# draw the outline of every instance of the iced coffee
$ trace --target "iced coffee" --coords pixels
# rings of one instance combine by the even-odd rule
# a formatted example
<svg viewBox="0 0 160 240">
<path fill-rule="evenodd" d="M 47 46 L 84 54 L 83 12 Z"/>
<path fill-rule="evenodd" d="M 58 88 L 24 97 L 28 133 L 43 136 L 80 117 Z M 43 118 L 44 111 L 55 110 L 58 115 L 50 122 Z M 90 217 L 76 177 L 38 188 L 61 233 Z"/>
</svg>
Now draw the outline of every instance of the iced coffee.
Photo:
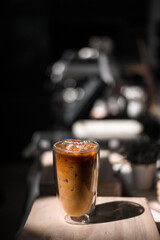
<svg viewBox="0 0 160 240">
<path fill-rule="evenodd" d="M 54 145 L 54 154 L 56 162 L 56 167 L 59 195 L 60 200 L 64 209 L 67 214 L 73 217 L 79 217 L 89 213 L 94 207 L 96 197 L 98 176 L 98 161 L 99 147 L 97 143 L 93 141 L 85 140 L 77 140 L 71 139 L 73 140 L 66 140 L 59 142 Z"/>
</svg>

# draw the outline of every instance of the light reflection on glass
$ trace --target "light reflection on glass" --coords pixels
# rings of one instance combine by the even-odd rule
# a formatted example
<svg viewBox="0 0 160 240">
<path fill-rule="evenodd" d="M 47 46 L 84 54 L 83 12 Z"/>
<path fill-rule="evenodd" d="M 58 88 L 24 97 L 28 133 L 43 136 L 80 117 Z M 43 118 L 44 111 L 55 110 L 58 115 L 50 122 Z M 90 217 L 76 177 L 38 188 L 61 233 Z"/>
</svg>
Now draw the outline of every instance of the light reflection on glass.
<svg viewBox="0 0 160 240">
<path fill-rule="evenodd" d="M 63 62 L 59 61 L 60 62 L 56 62 L 52 67 L 51 74 L 51 80 L 54 82 L 58 82 L 62 80 L 64 71 L 65 71 L 65 64 Z"/>
<path fill-rule="evenodd" d="M 81 49 L 80 49 L 78 53 L 79 57 L 82 59 L 94 59 L 98 58 L 99 54 L 99 52 L 95 49 L 86 47 Z"/>
<path fill-rule="evenodd" d="M 80 100 L 84 97 L 85 93 L 84 89 L 80 88 L 70 88 L 72 87 L 64 89 L 62 94 L 63 98 L 63 100 L 67 103 L 72 103 L 76 101 Z"/>
</svg>

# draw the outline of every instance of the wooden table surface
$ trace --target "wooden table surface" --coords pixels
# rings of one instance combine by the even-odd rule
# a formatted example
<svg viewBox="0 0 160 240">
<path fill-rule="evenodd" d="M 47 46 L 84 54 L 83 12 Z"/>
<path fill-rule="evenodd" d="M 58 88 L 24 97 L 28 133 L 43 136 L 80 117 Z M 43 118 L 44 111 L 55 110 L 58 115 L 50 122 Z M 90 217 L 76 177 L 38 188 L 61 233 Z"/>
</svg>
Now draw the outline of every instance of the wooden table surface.
<svg viewBox="0 0 160 240">
<path fill-rule="evenodd" d="M 73 239 L 77 240 L 88 239 L 105 240 L 103 239 L 112 240 L 160 240 L 160 237 L 158 231 L 151 214 L 146 200 L 145 198 L 135 198 L 113 197 L 98 197 L 96 207 L 95 214 L 91 218 L 91 223 L 84 225 L 72 225 L 64 222 L 64 217 L 65 213 L 61 207 L 57 198 L 52 196 L 46 197 L 41 197 L 37 199 L 34 203 L 29 216 L 27 220 L 23 230 L 20 236 L 20 240 L 59 240 L 64 239 L 68 240 Z"/>
</svg>

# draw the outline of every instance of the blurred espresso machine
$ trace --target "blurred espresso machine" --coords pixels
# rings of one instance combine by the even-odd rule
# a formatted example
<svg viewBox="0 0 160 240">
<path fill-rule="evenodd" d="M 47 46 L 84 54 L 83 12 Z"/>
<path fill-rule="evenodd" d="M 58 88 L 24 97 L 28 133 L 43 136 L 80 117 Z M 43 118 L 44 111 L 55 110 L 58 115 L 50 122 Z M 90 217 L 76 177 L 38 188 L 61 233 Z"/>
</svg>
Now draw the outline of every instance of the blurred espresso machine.
<svg viewBox="0 0 160 240">
<path fill-rule="evenodd" d="M 149 120 L 158 116 L 157 104 L 155 82 L 147 59 L 147 54 L 146 47 L 143 41 L 137 41 L 138 61 L 129 63 L 117 60 L 114 48 L 114 42 L 108 37 L 91 37 L 89 40 L 88 46 L 77 50 L 67 50 L 62 54 L 61 59 L 56 62 L 49 67 L 49 78 L 46 84 L 46 88 L 51 94 L 49 105 L 49 111 L 52 119 L 58 123 L 70 128 L 75 121 L 79 119 L 137 119 L 140 121 Z"/>
</svg>

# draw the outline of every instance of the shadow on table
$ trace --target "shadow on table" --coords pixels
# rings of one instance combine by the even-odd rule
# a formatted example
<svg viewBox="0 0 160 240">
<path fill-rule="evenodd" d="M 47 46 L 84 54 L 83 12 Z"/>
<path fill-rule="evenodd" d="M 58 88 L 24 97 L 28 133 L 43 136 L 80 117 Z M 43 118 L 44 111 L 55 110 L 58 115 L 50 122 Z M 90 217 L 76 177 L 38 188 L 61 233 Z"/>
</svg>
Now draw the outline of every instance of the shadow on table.
<svg viewBox="0 0 160 240">
<path fill-rule="evenodd" d="M 144 208 L 140 205 L 136 203 L 128 201 L 115 201 L 113 202 L 105 203 L 97 205 L 96 206 L 94 213 L 90 215 L 90 223 L 101 223 L 115 221 L 131 218 L 140 215 L 144 212 Z"/>
</svg>

